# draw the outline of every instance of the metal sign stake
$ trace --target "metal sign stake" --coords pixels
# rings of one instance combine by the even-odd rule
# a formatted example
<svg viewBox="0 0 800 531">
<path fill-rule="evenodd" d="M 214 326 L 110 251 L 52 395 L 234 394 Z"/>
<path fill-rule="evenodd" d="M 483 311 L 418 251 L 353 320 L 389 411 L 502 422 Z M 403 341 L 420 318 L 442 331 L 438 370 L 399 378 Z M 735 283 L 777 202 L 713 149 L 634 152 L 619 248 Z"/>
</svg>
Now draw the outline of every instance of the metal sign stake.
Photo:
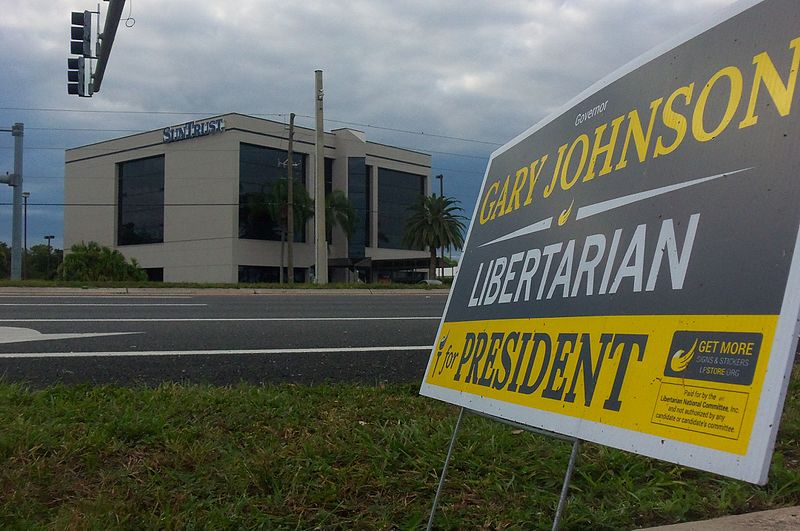
<svg viewBox="0 0 800 531">
<path fill-rule="evenodd" d="M 453 449 L 465 408 L 463 406 L 460 410 L 458 418 L 456 422 L 446 458 L 443 468 L 439 483 L 433 502 L 431 512 L 427 526 L 427 531 L 431 531 L 438 502 L 444 484 L 449 463 Z"/>
<path fill-rule="evenodd" d="M 563 511 L 566 503 L 569 487 L 579 451 L 581 441 L 578 439 L 574 439 L 571 454 L 564 480 L 560 497 L 553 523 L 552 531 L 557 531 Z"/>
<path fill-rule="evenodd" d="M 553 531 L 557 531 L 565 507 L 569 488 L 579 452 L 581 440 L 529 426 L 524 425 L 498 417 L 476 411 L 470 410 L 474 414 L 518 428 L 532 433 L 572 442 L 572 449 L 552 527 Z M 432 505 L 431 511 L 426 530 L 431 531 L 433 524 L 438 503 L 442 491 L 455 442 L 458 433 L 465 409 L 461 407 L 454 429 L 437 489 Z"/>
</svg>

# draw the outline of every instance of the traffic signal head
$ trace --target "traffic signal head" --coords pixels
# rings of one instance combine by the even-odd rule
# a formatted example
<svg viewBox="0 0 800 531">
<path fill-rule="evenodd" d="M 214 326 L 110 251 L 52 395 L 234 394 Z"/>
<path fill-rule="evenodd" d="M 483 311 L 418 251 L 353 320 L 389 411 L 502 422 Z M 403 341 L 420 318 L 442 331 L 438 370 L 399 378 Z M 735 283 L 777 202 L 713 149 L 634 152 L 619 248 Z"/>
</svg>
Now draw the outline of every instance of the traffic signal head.
<svg viewBox="0 0 800 531">
<path fill-rule="evenodd" d="M 88 97 L 91 95 L 89 87 L 87 83 L 86 66 L 86 62 L 84 57 L 80 57 L 76 58 L 68 58 L 68 81 L 67 85 L 68 89 L 68 94 L 73 95 L 77 95 L 83 97 Z"/>
<path fill-rule="evenodd" d="M 85 57 L 92 57 L 91 34 L 91 20 L 92 14 L 89 10 L 82 12 L 72 12 L 71 19 L 72 26 L 71 29 L 71 39 L 70 48 L 71 54 L 78 55 Z"/>
</svg>

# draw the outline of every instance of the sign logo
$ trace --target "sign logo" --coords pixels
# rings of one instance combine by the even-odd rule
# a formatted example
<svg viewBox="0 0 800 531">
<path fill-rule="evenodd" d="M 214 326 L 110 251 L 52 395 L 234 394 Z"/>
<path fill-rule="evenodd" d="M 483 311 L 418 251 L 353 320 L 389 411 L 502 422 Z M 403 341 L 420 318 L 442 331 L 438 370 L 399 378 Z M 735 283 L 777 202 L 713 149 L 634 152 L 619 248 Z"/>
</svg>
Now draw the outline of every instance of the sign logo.
<svg viewBox="0 0 800 531">
<path fill-rule="evenodd" d="M 671 357 L 669 366 L 672 372 L 678 373 L 684 371 L 691 361 L 694 356 L 697 341 L 696 340 L 688 352 L 681 349 L 677 350 Z"/>
<path fill-rule="evenodd" d="M 674 334 L 670 350 L 673 354 L 669 356 L 664 372 L 665 376 L 707 381 L 738 385 L 750 385 L 753 380 L 763 340 L 763 333 L 678 331 Z M 687 350 L 686 345 L 692 345 Z"/>
<path fill-rule="evenodd" d="M 219 133 L 225 130 L 224 118 L 218 118 L 199 122 L 191 121 L 178 126 L 164 128 L 162 132 L 163 136 L 163 143 L 169 143 Z"/>
</svg>

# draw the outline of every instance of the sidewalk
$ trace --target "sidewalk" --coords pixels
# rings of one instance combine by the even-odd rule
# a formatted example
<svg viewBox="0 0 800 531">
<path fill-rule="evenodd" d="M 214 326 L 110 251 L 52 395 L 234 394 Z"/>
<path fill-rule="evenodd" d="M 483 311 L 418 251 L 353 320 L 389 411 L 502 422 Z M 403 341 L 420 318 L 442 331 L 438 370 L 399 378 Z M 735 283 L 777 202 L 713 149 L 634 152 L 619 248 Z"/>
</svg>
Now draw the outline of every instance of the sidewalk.
<svg viewBox="0 0 800 531">
<path fill-rule="evenodd" d="M 181 287 L 149 288 L 124 287 L 106 288 L 90 287 L 86 288 L 68 287 L 0 287 L 0 295 L 13 295 L 72 296 L 147 295 L 151 296 L 168 295 L 185 295 L 208 296 L 218 295 L 235 296 L 270 295 L 290 295 L 294 296 L 313 295 L 417 295 L 421 294 L 447 296 L 450 290 L 444 289 L 409 288 L 405 289 L 368 289 L 364 288 L 346 289 L 302 288 L 293 289 L 267 288 L 201 288 Z"/>
<path fill-rule="evenodd" d="M 739 531 L 778 530 L 800 530 L 800 507 L 788 507 L 779 509 L 732 516 L 728 516 L 705 521 L 693 522 L 648 528 L 648 531 Z"/>
</svg>

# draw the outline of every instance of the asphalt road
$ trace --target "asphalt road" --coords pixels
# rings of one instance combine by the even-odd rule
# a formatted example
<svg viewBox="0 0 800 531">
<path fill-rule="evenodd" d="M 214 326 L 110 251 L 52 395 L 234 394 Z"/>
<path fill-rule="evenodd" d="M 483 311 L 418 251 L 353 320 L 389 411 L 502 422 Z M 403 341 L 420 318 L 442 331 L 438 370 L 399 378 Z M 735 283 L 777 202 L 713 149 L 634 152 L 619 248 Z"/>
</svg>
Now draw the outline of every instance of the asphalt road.
<svg viewBox="0 0 800 531">
<path fill-rule="evenodd" d="M 25 293 L 0 293 L 0 377 L 5 381 L 22 381 L 37 387 L 59 383 L 101 383 L 154 385 L 170 381 L 227 385 L 241 382 L 264 383 L 288 382 L 313 384 L 331 381 L 369 383 L 420 382 L 446 300 L 445 291 L 372 293 L 302 292 L 266 294 L 208 295 L 167 292 L 143 294 L 42 294 L 32 290 Z"/>
</svg>

